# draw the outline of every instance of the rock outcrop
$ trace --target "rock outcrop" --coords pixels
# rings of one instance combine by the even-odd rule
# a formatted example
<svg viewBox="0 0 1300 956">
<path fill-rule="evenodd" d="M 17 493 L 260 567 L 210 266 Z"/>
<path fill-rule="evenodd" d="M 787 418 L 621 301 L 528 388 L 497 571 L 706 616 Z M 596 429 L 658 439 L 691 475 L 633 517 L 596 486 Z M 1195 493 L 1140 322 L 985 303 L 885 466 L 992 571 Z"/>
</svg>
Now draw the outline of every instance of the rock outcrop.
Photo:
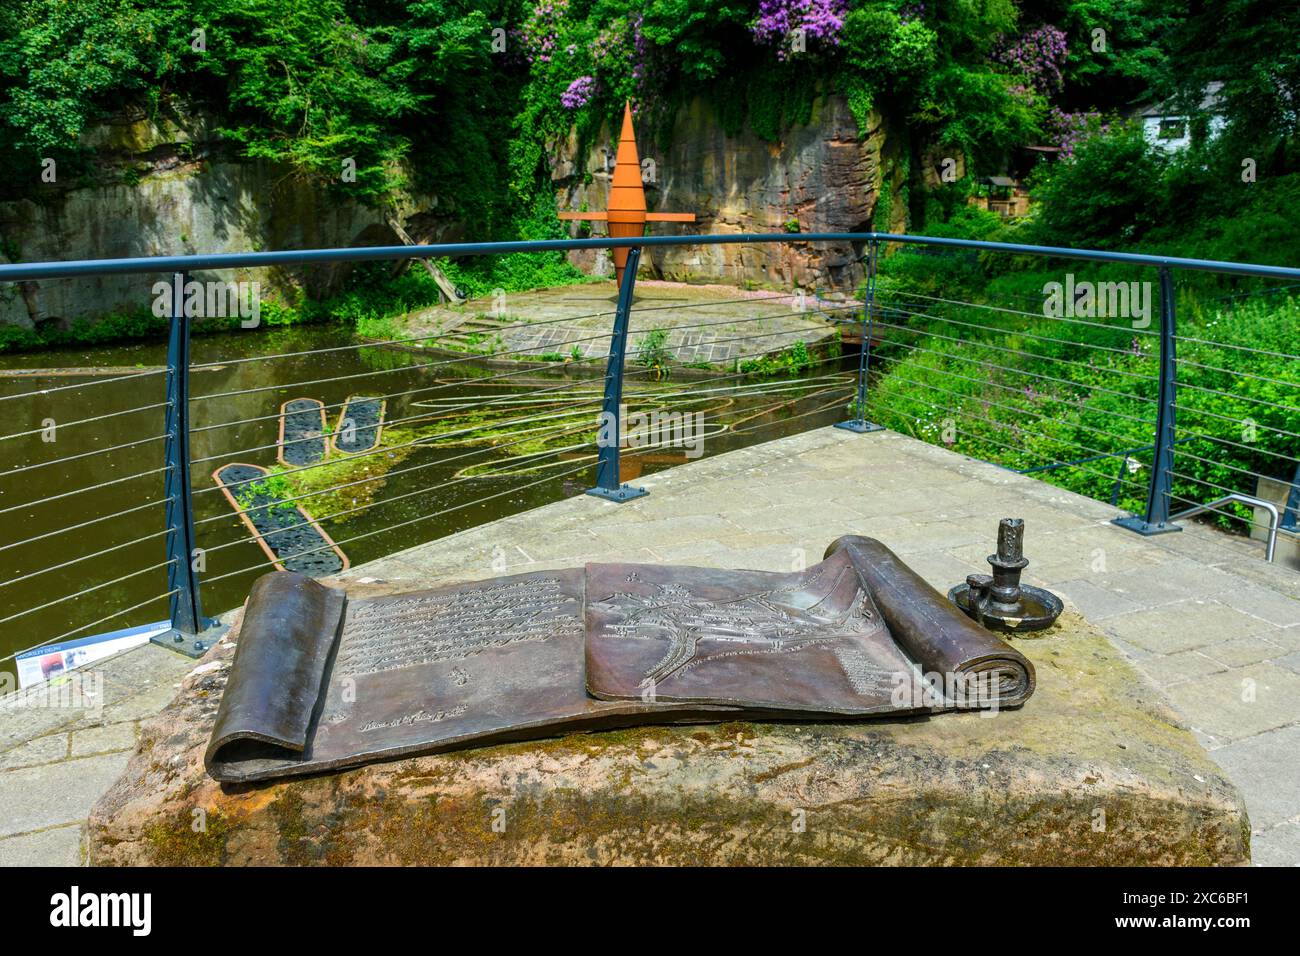
<svg viewBox="0 0 1300 956">
<path fill-rule="evenodd" d="M 202 113 L 171 118 L 124 116 L 88 130 L 83 144 L 94 150 L 96 173 L 78 180 L 54 167 L 54 182 L 39 182 L 20 199 L 0 202 L 1 261 L 48 261 L 370 245 L 401 245 L 381 211 L 327 191 L 270 163 L 237 161 Z M 153 283 L 168 277 L 138 274 L 29 282 L 0 291 L 0 322 L 30 328 L 47 322 L 65 325 L 77 319 L 148 309 L 154 301 Z M 330 290 L 342 275 L 341 267 L 319 267 L 312 269 L 225 270 L 196 277 L 226 281 L 259 281 L 264 296 L 302 287 L 316 294 Z M 412 195 L 397 212 L 419 241 L 439 241 L 453 227 L 436 215 L 434 197 Z"/>
<path fill-rule="evenodd" d="M 676 115 L 667 152 L 662 154 L 645 134 L 640 142 L 649 205 L 656 208 L 696 212 L 697 223 L 685 226 L 652 226 L 655 235 L 674 231 L 726 234 L 789 232 L 842 232 L 871 230 L 881 189 L 892 190 L 889 229 L 901 231 L 905 204 L 896 197 L 903 184 L 885 173 L 885 132 L 877 114 L 868 133 L 863 136 L 843 97 L 830 95 L 817 98 L 808 124 L 788 129 L 777 144 L 762 140 L 747 127 L 738 136 L 727 136 L 708 101 L 697 98 Z M 863 275 L 860 245 L 792 242 L 647 249 L 649 261 L 662 277 L 681 280 L 719 280 L 785 289 L 853 290 Z M 584 158 L 577 156 L 577 144 L 573 137 L 553 148 L 553 174 L 560 209 L 605 209 L 609 185 L 606 158 L 610 147 L 607 129 Z M 597 255 L 583 252 L 572 257 L 582 267 L 600 273 Z"/>
<path fill-rule="evenodd" d="M 185 678 L 177 700 L 146 725 L 125 774 L 95 806 L 89 821 L 88 859 L 99 865 L 370 864 L 981 864 L 1230 865 L 1248 862 L 1249 829 L 1241 797 L 1178 720 L 1101 633 L 1069 610 L 1045 636 L 1015 642 L 1039 670 L 1039 690 L 1023 709 L 986 717 L 971 713 L 887 722 L 845 723 L 733 723 L 617 730 L 421 757 L 286 782 L 222 788 L 204 772 L 202 760 L 238 637 L 237 629 Z M 348 586 L 378 593 L 390 585 Z"/>
</svg>

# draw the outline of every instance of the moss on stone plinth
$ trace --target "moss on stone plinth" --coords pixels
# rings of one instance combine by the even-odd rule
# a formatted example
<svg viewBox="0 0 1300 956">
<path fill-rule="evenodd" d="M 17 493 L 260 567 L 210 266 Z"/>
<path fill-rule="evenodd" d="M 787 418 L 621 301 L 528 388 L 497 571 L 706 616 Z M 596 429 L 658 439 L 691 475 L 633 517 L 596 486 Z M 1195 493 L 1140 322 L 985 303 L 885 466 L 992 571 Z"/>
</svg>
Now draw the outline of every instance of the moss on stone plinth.
<svg viewBox="0 0 1300 956">
<path fill-rule="evenodd" d="M 225 665 L 187 678 L 176 701 L 149 725 L 127 771 L 95 808 L 89 823 L 89 858 L 95 864 L 512 864 L 993 864 L 1228 865 L 1248 862 L 1249 828 L 1241 798 L 1170 709 L 1100 633 L 1070 610 L 1042 637 L 1014 639 L 1038 669 L 1038 691 L 1024 708 L 987 717 L 968 713 L 871 723 L 750 723 L 638 728 L 555 738 L 410 759 L 296 781 L 224 789 L 206 776 L 200 762 L 225 677 Z M 234 648 L 222 645 L 208 660 L 228 660 Z M 204 811 L 208 829 L 194 830 L 195 809 Z"/>
</svg>

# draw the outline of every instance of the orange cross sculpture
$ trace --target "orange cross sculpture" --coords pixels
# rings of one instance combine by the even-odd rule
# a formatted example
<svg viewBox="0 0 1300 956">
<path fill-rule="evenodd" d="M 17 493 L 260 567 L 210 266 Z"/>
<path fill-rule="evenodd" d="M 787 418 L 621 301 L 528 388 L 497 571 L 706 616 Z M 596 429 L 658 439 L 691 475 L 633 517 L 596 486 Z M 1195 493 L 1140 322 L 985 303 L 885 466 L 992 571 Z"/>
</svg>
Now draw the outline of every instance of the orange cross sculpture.
<svg viewBox="0 0 1300 956">
<path fill-rule="evenodd" d="M 579 212 L 559 212 L 559 219 L 564 220 L 608 221 L 609 236 L 615 238 L 643 236 L 646 222 L 695 222 L 695 214 L 647 212 L 640 162 L 636 144 L 629 101 L 625 107 L 609 198 L 607 211 Z M 617 282 L 621 285 L 630 247 L 613 248 Z"/>
</svg>

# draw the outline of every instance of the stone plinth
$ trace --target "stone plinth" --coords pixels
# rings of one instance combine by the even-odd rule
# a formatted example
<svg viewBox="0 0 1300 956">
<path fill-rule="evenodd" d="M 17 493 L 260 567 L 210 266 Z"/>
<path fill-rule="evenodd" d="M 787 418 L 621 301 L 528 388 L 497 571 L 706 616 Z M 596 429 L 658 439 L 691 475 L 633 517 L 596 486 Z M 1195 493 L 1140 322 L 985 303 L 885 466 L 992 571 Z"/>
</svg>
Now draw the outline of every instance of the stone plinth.
<svg viewBox="0 0 1300 956">
<path fill-rule="evenodd" d="M 733 723 L 604 732 L 417 758 L 286 783 L 224 789 L 205 774 L 201 761 L 234 647 L 224 641 L 184 681 L 177 699 L 146 726 L 126 772 L 97 804 L 89 820 L 89 858 L 94 864 L 941 864 L 1242 864 L 1248 861 L 1249 829 L 1241 797 L 1150 686 L 1123 660 L 1105 637 L 1069 609 L 1047 637 L 1015 640 L 1038 670 L 1038 691 L 1023 709 L 990 717 L 962 713 L 890 723 L 792 724 Z"/>
</svg>

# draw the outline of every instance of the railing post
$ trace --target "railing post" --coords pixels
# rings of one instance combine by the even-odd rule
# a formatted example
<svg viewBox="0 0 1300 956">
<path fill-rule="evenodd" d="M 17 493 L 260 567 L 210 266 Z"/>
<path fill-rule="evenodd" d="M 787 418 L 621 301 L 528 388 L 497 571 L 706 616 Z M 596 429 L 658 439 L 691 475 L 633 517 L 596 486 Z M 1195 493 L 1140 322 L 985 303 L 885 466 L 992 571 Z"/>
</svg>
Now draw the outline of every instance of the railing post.
<svg viewBox="0 0 1300 956">
<path fill-rule="evenodd" d="M 196 562 L 190 467 L 189 428 L 189 376 L 190 328 L 185 303 L 186 273 L 176 273 L 173 279 L 172 302 L 165 381 L 167 402 L 164 449 L 166 471 L 164 481 L 167 571 L 171 630 L 154 637 L 154 642 L 192 656 L 199 656 L 211 646 L 217 634 L 205 634 L 213 622 L 203 616 Z"/>
<path fill-rule="evenodd" d="M 879 242 L 873 238 L 868 244 L 867 267 L 867 280 L 862 320 L 862 339 L 860 351 L 859 374 L 855 417 L 845 422 L 836 423 L 833 427 L 860 433 L 864 433 L 883 430 L 883 426 L 866 421 L 865 412 L 867 385 L 870 363 L 871 338 L 874 330 L 874 290 L 878 259 Z"/>
<path fill-rule="evenodd" d="M 1175 432 L 1176 356 L 1176 325 L 1175 296 L 1171 271 L 1168 266 L 1161 266 L 1159 272 L 1160 294 L 1159 366 L 1158 403 L 1152 469 L 1144 515 L 1132 515 L 1114 519 L 1113 523 L 1145 535 L 1151 535 L 1182 530 L 1170 521 Z"/>
<path fill-rule="evenodd" d="M 599 451 L 596 486 L 587 490 L 587 494 L 617 502 L 627 501 L 648 494 L 647 490 L 620 483 L 620 447 L 622 436 L 621 406 L 625 359 L 632 301 L 640 252 L 639 247 L 631 247 L 619 291 L 606 371 L 603 401 L 598 438 Z"/>
</svg>

